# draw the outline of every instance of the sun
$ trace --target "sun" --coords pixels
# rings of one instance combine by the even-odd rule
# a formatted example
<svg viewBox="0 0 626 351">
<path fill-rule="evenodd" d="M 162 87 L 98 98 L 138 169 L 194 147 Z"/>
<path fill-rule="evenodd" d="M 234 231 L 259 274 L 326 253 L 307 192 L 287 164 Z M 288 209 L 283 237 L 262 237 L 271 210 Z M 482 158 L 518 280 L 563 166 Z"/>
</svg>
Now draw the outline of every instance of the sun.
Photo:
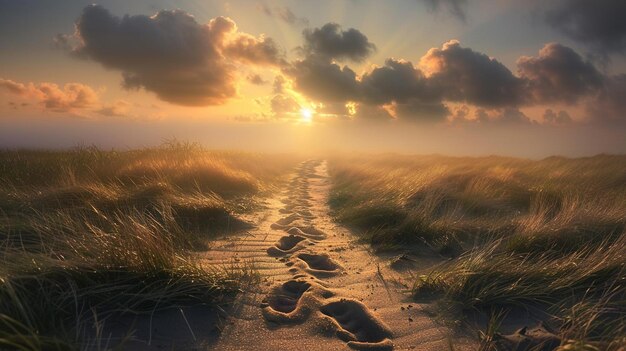
<svg viewBox="0 0 626 351">
<path fill-rule="evenodd" d="M 312 119 L 313 115 L 313 111 L 310 109 L 306 108 L 302 108 L 300 111 L 301 117 L 303 121 L 310 122 Z"/>
</svg>

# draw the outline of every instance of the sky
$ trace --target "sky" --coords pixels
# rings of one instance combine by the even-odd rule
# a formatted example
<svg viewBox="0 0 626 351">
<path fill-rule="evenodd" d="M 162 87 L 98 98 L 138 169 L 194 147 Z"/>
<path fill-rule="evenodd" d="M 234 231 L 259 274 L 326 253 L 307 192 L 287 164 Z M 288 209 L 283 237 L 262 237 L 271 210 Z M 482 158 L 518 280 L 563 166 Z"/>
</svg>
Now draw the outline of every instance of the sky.
<svg viewBox="0 0 626 351">
<path fill-rule="evenodd" d="M 75 0 L 0 0 L 0 148 L 65 148 L 83 144 L 122 149 L 157 145 L 171 139 L 195 141 L 212 148 L 278 152 L 305 151 L 354 151 L 486 155 L 495 154 L 537 158 L 553 155 L 578 156 L 626 152 L 626 20 L 626 2 L 618 0 L 583 0 L 521 1 L 487 0 L 306 1 L 114 0 L 96 2 Z"/>
</svg>

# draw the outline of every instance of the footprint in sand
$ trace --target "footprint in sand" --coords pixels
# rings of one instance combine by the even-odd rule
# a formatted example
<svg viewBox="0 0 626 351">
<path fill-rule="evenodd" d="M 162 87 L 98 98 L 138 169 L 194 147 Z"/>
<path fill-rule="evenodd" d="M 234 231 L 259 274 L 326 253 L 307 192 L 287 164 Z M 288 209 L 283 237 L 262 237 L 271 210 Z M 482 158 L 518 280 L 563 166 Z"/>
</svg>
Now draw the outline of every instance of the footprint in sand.
<svg viewBox="0 0 626 351">
<path fill-rule="evenodd" d="M 307 207 L 311 206 L 311 202 L 309 200 L 297 197 L 298 196 L 289 196 L 281 200 L 282 203 L 287 206 L 300 206 Z"/>
<path fill-rule="evenodd" d="M 309 195 L 307 190 L 302 190 L 298 192 L 300 193 L 298 194 L 297 195 L 298 199 L 303 200 L 311 200 L 314 198 L 310 195 Z"/>
<path fill-rule="evenodd" d="M 290 214 L 295 212 L 297 208 L 301 208 L 302 207 L 290 206 L 285 206 L 285 208 L 279 210 L 279 213 L 284 214 Z"/>
<path fill-rule="evenodd" d="M 302 236 L 314 240 L 322 240 L 328 237 L 326 234 L 320 230 L 316 229 L 315 227 L 311 226 L 296 227 L 294 226 L 285 231 L 290 234 Z"/>
<path fill-rule="evenodd" d="M 370 312 L 366 306 L 358 301 L 354 300 L 341 299 L 341 300 L 331 302 L 321 307 L 320 311 L 331 319 L 337 329 L 336 333 L 338 337 L 347 343 L 349 347 L 359 350 L 389 350 L 393 349 L 393 344 L 390 339 L 392 335 L 391 331 L 386 325 Z"/>
<path fill-rule="evenodd" d="M 315 217 L 312 212 L 311 212 L 307 210 L 301 210 L 293 212 L 298 215 L 302 218 L 309 219 L 314 219 Z"/>
<path fill-rule="evenodd" d="M 276 221 L 276 224 L 283 225 L 288 225 L 293 222 L 302 218 L 302 217 L 297 214 L 293 213 L 295 214 L 291 214 Z"/>
<path fill-rule="evenodd" d="M 301 249 L 307 246 L 310 242 L 305 237 L 297 235 L 290 235 L 281 237 L 275 245 L 267 249 L 268 256 L 283 256 Z"/>
<path fill-rule="evenodd" d="M 287 231 L 293 227 L 307 227 L 309 224 L 302 219 L 296 219 L 296 220 L 288 224 L 280 224 L 277 222 L 271 224 L 270 227 L 271 229 Z M 293 234 L 297 235 L 297 233 L 291 233 L 289 234 Z"/>
<path fill-rule="evenodd" d="M 284 208 L 279 210 L 280 214 L 296 215 L 303 219 L 315 219 L 316 217 L 310 211 L 303 207 L 294 207 L 296 208 L 288 209 Z"/>
<path fill-rule="evenodd" d="M 307 280 L 303 277 L 298 279 L 293 279 L 274 287 L 267 296 L 261 303 L 263 317 L 269 322 L 280 324 L 299 323 L 304 322 L 307 318 L 322 302 L 325 299 L 333 296 L 333 293 L 323 287 L 319 281 L 315 280 Z"/>
<path fill-rule="evenodd" d="M 301 253 L 296 255 L 292 260 L 294 268 L 289 271 L 297 272 L 298 268 L 315 276 L 324 277 L 332 276 L 341 273 L 342 267 L 333 260 L 326 254 L 317 254 Z"/>
</svg>

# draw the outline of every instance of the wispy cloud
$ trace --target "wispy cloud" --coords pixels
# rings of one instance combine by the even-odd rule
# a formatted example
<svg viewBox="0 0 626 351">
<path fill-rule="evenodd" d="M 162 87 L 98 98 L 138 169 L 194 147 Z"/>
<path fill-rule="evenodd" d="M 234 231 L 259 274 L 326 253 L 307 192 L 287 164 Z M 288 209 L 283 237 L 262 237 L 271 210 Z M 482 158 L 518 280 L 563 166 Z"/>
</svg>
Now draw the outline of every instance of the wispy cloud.
<svg viewBox="0 0 626 351">
<path fill-rule="evenodd" d="M 289 7 L 285 6 L 277 6 L 271 7 L 265 4 L 258 4 L 257 9 L 267 16 L 279 19 L 291 25 L 296 26 L 309 26 L 309 20 L 304 17 L 300 17 L 293 13 L 293 12 Z"/>
</svg>

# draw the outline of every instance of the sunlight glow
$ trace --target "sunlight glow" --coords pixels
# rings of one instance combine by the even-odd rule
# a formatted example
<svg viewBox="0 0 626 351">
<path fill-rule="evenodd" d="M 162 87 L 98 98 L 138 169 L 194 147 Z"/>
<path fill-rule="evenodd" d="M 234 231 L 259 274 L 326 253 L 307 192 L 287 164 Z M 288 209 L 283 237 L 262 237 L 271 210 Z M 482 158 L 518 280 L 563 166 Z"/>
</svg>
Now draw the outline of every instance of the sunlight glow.
<svg viewBox="0 0 626 351">
<path fill-rule="evenodd" d="M 306 108 L 302 108 L 300 111 L 301 117 L 303 121 L 310 122 L 312 119 L 313 115 L 313 111 L 310 109 Z"/>
</svg>

